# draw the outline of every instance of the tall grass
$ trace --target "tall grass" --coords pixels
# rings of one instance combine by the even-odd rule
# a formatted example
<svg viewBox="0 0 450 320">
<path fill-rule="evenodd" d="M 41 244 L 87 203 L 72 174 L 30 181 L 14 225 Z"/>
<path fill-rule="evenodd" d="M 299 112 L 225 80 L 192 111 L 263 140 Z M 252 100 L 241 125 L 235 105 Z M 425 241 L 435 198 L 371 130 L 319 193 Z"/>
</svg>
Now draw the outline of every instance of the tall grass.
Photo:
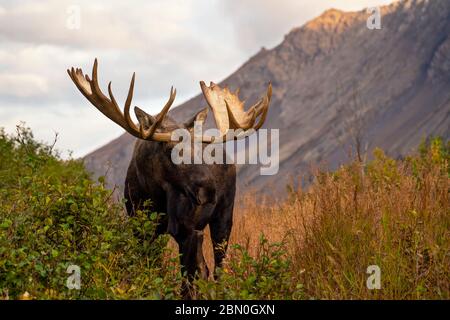
<svg viewBox="0 0 450 320">
<path fill-rule="evenodd" d="M 302 298 L 337 299 L 450 299 L 450 257 L 449 148 L 440 138 L 423 143 L 418 153 L 403 160 L 392 160 L 377 148 L 374 153 L 374 160 L 364 166 L 357 161 L 342 167 L 335 172 L 315 172 L 315 183 L 306 191 L 300 190 L 290 195 L 288 200 L 275 206 L 258 205 L 251 197 L 247 197 L 237 206 L 231 243 L 242 244 L 251 255 L 256 256 L 259 249 L 258 238 L 262 232 L 270 242 L 282 242 L 286 255 L 290 260 L 290 278 L 303 287 Z M 373 264 L 381 269 L 381 289 L 368 289 L 367 284 L 368 277 L 367 268 Z"/>
</svg>

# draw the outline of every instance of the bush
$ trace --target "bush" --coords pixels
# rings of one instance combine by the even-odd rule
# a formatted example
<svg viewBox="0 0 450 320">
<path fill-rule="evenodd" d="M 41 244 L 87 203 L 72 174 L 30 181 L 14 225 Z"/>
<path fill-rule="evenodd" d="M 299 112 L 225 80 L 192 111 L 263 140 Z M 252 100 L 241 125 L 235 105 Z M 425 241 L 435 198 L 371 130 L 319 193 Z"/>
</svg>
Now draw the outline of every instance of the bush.
<svg viewBox="0 0 450 320">
<path fill-rule="evenodd" d="M 123 206 L 111 200 L 111 191 L 104 188 L 102 183 L 93 183 L 84 169 L 82 162 L 77 160 L 62 161 L 52 147 L 34 141 L 29 129 L 19 126 L 17 136 L 8 136 L 2 131 L 0 137 L 0 296 L 15 298 L 65 299 L 78 298 L 106 299 L 125 298 L 175 298 L 179 289 L 179 276 L 175 259 L 167 258 L 166 245 L 168 238 L 164 236 L 152 241 L 157 217 L 156 213 L 140 212 L 131 219 L 124 214 Z M 81 290 L 69 290 L 65 285 L 70 274 L 65 273 L 69 265 L 78 265 L 81 271 Z"/>
<path fill-rule="evenodd" d="M 246 248 L 239 244 L 233 244 L 228 253 L 228 258 L 223 269 L 218 270 L 219 281 L 209 281 L 197 280 L 196 285 L 197 293 L 197 297 L 203 299 L 278 299 L 300 299 L 302 296 L 302 290 L 303 286 L 293 276 L 291 260 L 287 254 L 286 243 L 270 243 L 265 236 L 261 233 L 257 249 L 257 253 L 253 258 Z"/>
</svg>

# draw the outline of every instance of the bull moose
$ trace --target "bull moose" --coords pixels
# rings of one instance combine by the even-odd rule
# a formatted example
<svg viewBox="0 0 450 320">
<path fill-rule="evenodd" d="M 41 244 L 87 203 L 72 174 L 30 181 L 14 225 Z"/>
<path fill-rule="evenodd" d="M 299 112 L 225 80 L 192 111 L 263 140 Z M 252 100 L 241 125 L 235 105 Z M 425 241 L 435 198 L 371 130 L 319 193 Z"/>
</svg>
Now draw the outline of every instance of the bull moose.
<svg viewBox="0 0 450 320">
<path fill-rule="evenodd" d="M 95 59 L 91 79 L 79 69 L 72 68 L 67 71 L 71 79 L 80 91 L 100 112 L 137 138 L 132 158 L 127 171 L 124 192 L 127 213 L 132 216 L 136 210 L 142 209 L 145 200 L 151 200 L 153 211 L 163 213 L 156 230 L 156 235 L 168 233 L 178 242 L 182 272 L 187 274 L 188 284 L 196 275 L 208 279 L 209 271 L 202 252 L 203 230 L 209 225 L 214 251 L 215 269 L 221 266 L 232 227 L 233 210 L 236 186 L 236 169 L 234 164 L 174 164 L 171 158 L 171 151 L 178 141 L 172 141 L 172 132 L 176 129 L 184 128 L 193 132 L 194 123 L 203 123 L 207 117 L 208 106 L 184 123 L 178 123 L 167 114 L 176 97 L 176 90 L 171 89 L 168 101 L 157 116 L 152 116 L 137 107 L 133 108 L 139 124 L 134 124 L 129 112 L 133 94 L 135 74 L 133 74 L 123 112 L 120 109 L 113 95 L 110 82 L 108 86 L 109 98 L 104 95 L 99 87 L 97 73 L 97 59 Z M 212 111 L 220 135 L 214 136 L 201 135 L 200 139 L 203 147 L 211 143 L 223 143 L 228 140 L 243 137 L 259 129 L 264 123 L 269 107 L 272 89 L 270 83 L 265 96 L 245 112 L 243 103 L 238 96 L 238 91 L 232 92 L 213 83 L 207 86 L 204 82 L 200 82 L 201 89 L 209 107 Z M 229 129 L 240 129 L 241 135 L 228 135 Z"/>
</svg>

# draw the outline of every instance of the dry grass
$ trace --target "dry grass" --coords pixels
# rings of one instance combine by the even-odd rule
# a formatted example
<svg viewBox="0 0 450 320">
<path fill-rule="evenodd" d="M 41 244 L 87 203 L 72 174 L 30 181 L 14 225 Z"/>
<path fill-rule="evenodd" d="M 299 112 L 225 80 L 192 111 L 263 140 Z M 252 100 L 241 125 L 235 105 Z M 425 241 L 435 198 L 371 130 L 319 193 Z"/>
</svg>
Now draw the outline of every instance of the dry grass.
<svg viewBox="0 0 450 320">
<path fill-rule="evenodd" d="M 450 217 L 449 194 L 448 151 L 442 144 L 433 146 L 420 156 L 400 161 L 391 160 L 378 150 L 373 161 L 362 171 L 360 163 L 356 162 L 333 173 L 315 172 L 316 180 L 307 192 L 299 191 L 283 203 L 272 205 L 255 203 L 254 196 L 248 195 L 237 202 L 232 235 L 230 244 L 240 244 L 253 256 L 257 255 L 259 236 L 263 233 L 270 242 L 285 241 L 287 253 L 293 262 L 292 269 L 294 280 L 303 283 L 306 297 L 311 298 L 344 299 L 409 299 L 450 298 Z M 366 283 L 369 276 L 366 272 L 368 265 L 378 265 L 381 269 L 381 290 L 368 290 Z M 207 240 L 204 246 L 205 255 L 209 265 L 213 265 L 211 242 Z"/>
</svg>

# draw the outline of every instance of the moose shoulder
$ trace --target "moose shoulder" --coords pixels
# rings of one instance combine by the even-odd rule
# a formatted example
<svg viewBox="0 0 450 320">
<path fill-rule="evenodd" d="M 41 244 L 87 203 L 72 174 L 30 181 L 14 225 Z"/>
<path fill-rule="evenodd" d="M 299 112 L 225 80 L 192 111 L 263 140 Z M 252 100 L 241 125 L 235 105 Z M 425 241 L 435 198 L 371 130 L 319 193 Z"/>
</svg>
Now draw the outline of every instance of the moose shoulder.
<svg viewBox="0 0 450 320">
<path fill-rule="evenodd" d="M 126 175 L 125 188 L 126 209 L 129 215 L 133 215 L 136 210 L 141 209 L 146 200 L 151 200 L 153 211 L 165 213 L 158 222 L 157 234 L 170 233 L 179 245 L 182 272 L 186 272 L 188 281 L 193 279 L 196 274 L 205 279 L 210 275 L 202 253 L 203 231 L 209 224 L 214 251 L 215 268 L 220 267 L 224 258 L 227 244 L 231 231 L 236 179 L 236 170 L 234 164 L 174 164 L 171 158 L 172 150 L 177 142 L 171 139 L 173 130 L 186 129 L 193 133 L 194 122 L 204 123 L 208 111 L 208 107 L 202 110 L 185 123 L 177 123 L 167 114 L 175 98 L 176 91 L 172 89 L 168 101 L 159 114 L 154 117 L 135 106 L 135 112 L 138 122 L 137 126 L 132 120 L 129 113 L 133 94 L 135 75 L 133 74 L 123 112 L 120 109 L 113 95 L 110 82 L 108 86 L 109 98 L 104 95 L 97 84 L 97 58 L 93 65 L 92 80 L 79 69 L 71 68 L 68 73 L 74 83 L 84 96 L 103 114 L 137 138 L 132 158 Z M 212 112 L 220 135 L 216 137 L 202 134 L 201 137 L 191 137 L 202 140 L 203 146 L 210 143 L 222 143 L 237 136 L 228 135 L 229 129 L 241 129 L 245 133 L 238 136 L 245 137 L 247 132 L 253 132 L 261 127 L 266 117 L 271 97 L 271 85 L 260 101 L 244 112 L 244 104 L 238 97 L 238 91 L 231 93 L 227 87 L 223 89 L 213 83 L 208 86 L 201 82 L 201 89 Z"/>
</svg>

